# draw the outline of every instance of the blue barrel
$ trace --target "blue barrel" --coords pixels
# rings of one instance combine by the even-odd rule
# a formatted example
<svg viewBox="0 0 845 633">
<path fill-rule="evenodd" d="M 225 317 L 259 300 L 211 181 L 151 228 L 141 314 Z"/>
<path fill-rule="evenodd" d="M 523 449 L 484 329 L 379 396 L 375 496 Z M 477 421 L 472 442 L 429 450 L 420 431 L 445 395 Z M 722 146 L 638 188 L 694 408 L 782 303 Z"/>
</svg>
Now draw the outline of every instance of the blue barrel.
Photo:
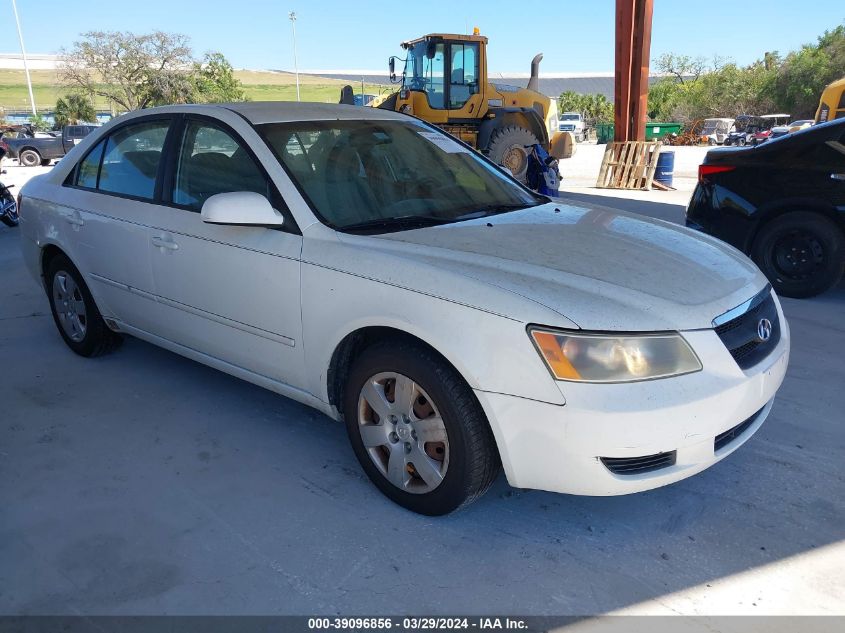
<svg viewBox="0 0 845 633">
<path fill-rule="evenodd" d="M 668 187 L 672 187 L 673 179 L 675 152 L 673 151 L 661 151 L 658 157 L 654 180 Z"/>
</svg>

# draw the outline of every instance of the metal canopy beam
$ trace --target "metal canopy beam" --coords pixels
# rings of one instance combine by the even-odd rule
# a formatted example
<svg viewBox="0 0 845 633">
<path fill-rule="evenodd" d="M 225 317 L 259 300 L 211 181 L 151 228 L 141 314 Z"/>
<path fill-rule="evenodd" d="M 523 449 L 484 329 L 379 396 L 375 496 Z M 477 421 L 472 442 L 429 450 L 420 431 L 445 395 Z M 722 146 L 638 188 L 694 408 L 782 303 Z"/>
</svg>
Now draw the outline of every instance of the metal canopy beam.
<svg viewBox="0 0 845 633">
<path fill-rule="evenodd" d="M 647 108 L 649 68 L 653 7 L 653 0 L 616 0 L 615 92 L 614 107 L 614 141 L 645 140 L 645 124 Z"/>
</svg>

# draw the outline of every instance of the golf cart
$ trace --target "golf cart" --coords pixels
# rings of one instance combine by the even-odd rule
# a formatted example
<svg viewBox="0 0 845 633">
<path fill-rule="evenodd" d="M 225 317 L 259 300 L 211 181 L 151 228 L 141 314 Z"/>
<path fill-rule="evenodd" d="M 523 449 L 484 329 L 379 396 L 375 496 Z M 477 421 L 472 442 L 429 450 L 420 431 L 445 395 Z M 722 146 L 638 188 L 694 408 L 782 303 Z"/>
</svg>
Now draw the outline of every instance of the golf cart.
<svg viewBox="0 0 845 633">
<path fill-rule="evenodd" d="M 792 115 L 780 113 L 782 114 L 769 114 L 759 117 L 762 121 L 762 127 L 753 135 L 752 144 L 755 145 L 762 143 L 772 137 L 774 127 L 787 127 Z M 788 132 L 788 128 L 785 129 L 784 134 Z"/>
<path fill-rule="evenodd" d="M 735 120 L 731 118 L 709 118 L 704 120 L 703 128 L 701 132 L 700 141 L 711 146 L 719 145 L 723 144 L 730 133 L 735 130 L 734 124 Z"/>
<path fill-rule="evenodd" d="M 741 114 L 736 117 L 734 131 L 729 133 L 724 141 L 724 146 L 729 146 L 733 145 L 744 146 L 752 142 L 754 134 L 758 132 L 762 128 L 763 122 L 761 118 L 753 115 Z"/>
</svg>

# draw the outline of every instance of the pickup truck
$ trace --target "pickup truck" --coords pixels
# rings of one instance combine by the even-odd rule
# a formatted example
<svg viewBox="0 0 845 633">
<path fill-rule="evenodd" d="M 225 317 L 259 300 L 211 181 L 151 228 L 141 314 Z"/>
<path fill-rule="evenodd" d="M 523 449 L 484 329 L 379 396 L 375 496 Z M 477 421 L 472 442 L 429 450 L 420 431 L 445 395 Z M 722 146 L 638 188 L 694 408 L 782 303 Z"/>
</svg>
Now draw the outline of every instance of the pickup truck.
<svg viewBox="0 0 845 633">
<path fill-rule="evenodd" d="M 97 127 L 93 125 L 68 125 L 63 128 L 60 135 L 44 138 L 10 138 L 4 139 L 9 148 L 8 158 L 17 158 L 21 165 L 32 167 L 39 165 L 49 165 L 52 160 L 61 158 L 76 144 Z"/>
<path fill-rule="evenodd" d="M 563 112 L 559 118 L 559 130 L 571 132 L 574 136 L 577 142 L 582 142 L 586 140 L 587 136 L 587 131 L 584 119 L 582 114 L 577 112 Z"/>
</svg>

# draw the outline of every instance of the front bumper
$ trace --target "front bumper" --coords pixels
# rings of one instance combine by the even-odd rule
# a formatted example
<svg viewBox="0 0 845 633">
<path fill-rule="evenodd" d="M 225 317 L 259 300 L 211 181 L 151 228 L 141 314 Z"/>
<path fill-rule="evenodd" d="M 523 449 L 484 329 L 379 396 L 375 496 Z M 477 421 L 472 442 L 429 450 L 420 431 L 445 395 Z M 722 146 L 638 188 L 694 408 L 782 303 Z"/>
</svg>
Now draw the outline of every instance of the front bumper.
<svg viewBox="0 0 845 633">
<path fill-rule="evenodd" d="M 493 428 L 508 481 L 512 486 L 573 494 L 603 496 L 639 492 L 682 480 L 711 466 L 733 452 L 754 434 L 769 414 L 776 391 L 782 383 L 788 363 L 790 339 L 788 326 L 778 305 L 782 329 L 781 340 L 768 357 L 750 369 L 742 371 L 712 329 L 682 333 L 701 359 L 703 371 L 669 379 L 623 384 L 559 383 L 567 404 L 560 406 L 501 394 L 475 391 Z M 600 458 L 639 458 L 674 453 L 659 469 L 616 474 Z M 723 435 L 737 426 L 735 434 Z"/>
</svg>

